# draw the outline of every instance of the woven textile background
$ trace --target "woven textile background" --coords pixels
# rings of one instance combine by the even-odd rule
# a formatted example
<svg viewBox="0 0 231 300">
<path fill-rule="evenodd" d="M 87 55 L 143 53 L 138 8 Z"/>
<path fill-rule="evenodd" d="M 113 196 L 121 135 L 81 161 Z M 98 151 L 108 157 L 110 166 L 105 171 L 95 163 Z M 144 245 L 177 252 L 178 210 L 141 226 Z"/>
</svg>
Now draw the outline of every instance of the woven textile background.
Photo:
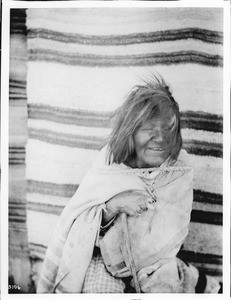
<svg viewBox="0 0 231 300">
<path fill-rule="evenodd" d="M 25 164 L 25 146 L 28 138 L 27 131 L 27 104 L 26 87 L 27 65 L 27 44 L 26 27 L 25 23 L 26 19 L 26 14 L 24 9 L 11 9 L 10 16 L 10 53 L 9 108 L 9 285 L 15 284 L 20 285 L 20 289 L 9 289 L 9 293 L 17 293 L 21 291 L 31 291 L 31 267 L 28 243 L 26 216 L 26 180 L 25 175 L 26 171 Z M 7 99 L 2 100 L 7 102 Z"/>
<path fill-rule="evenodd" d="M 75 192 L 98 151 L 106 142 L 111 129 L 109 120 L 112 113 L 124 100 L 127 94 L 133 86 L 152 73 L 161 74 L 170 85 L 174 96 L 180 105 L 182 120 L 183 147 L 189 152 L 195 168 L 194 191 L 194 201 L 189 234 L 179 255 L 222 280 L 222 122 L 222 25 L 222 10 L 217 8 L 89 8 L 80 9 L 28 9 L 26 18 L 28 55 L 27 74 L 28 141 L 26 145 L 27 215 L 28 245 L 33 270 L 32 277 L 36 284 L 42 261 L 54 227 L 63 208 Z"/>
</svg>

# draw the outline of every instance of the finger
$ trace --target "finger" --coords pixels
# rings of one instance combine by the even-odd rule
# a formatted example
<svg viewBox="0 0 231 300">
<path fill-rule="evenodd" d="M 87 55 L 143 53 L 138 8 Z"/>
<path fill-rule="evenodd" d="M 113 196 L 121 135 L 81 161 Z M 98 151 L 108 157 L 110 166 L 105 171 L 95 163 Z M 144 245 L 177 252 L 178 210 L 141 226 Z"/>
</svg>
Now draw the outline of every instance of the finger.
<svg viewBox="0 0 231 300">
<path fill-rule="evenodd" d="M 155 209 L 153 205 L 154 204 L 152 204 L 148 202 L 145 203 L 141 206 L 140 207 L 142 211 L 143 212 L 149 210 L 147 209 L 154 210 Z"/>
<path fill-rule="evenodd" d="M 142 214 L 143 210 L 140 206 L 136 211 L 136 213 L 141 214 Z"/>
<path fill-rule="evenodd" d="M 150 197 L 148 198 L 147 199 L 147 203 L 152 203 L 156 202 L 156 200 L 153 196 L 152 198 Z"/>
<path fill-rule="evenodd" d="M 136 208 L 135 212 L 136 210 L 136 214 L 142 214 L 144 210 L 145 211 L 147 209 L 145 204 L 141 205 L 140 205 Z"/>
<path fill-rule="evenodd" d="M 147 204 L 145 202 L 144 204 L 140 206 L 141 211 L 147 211 L 148 209 Z"/>
<path fill-rule="evenodd" d="M 142 212 L 137 212 L 133 215 L 136 217 L 138 217 L 142 215 Z"/>
<path fill-rule="evenodd" d="M 154 211 L 155 209 L 155 208 L 152 204 L 148 203 L 147 204 L 147 208 Z"/>
</svg>

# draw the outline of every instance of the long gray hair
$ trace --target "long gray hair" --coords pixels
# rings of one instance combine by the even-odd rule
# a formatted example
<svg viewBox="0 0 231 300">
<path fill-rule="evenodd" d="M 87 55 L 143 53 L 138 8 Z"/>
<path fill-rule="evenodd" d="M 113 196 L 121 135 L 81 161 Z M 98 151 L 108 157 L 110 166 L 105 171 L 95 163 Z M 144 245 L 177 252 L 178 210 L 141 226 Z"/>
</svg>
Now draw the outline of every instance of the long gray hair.
<svg viewBox="0 0 231 300">
<path fill-rule="evenodd" d="M 173 124 L 169 132 L 165 136 L 170 147 L 170 155 L 173 160 L 177 158 L 182 146 L 182 139 L 180 129 L 180 116 L 178 103 L 174 99 L 167 84 L 162 77 L 153 76 L 147 81 L 143 81 L 143 84 L 135 86 L 125 101 L 116 112 L 115 124 L 110 136 L 108 147 L 108 164 L 117 163 L 124 163 L 130 158 L 135 156 L 134 135 L 139 127 L 143 125 L 146 122 L 155 118 L 161 118 L 168 122 L 174 118 Z"/>
</svg>

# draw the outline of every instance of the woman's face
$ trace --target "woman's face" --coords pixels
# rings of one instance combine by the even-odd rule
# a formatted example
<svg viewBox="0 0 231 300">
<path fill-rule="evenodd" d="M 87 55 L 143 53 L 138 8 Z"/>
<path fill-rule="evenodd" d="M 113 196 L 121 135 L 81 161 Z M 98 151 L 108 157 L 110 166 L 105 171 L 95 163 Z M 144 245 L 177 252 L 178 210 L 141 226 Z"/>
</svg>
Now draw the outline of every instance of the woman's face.
<svg viewBox="0 0 231 300">
<path fill-rule="evenodd" d="M 163 163 L 168 157 L 170 153 L 170 148 L 163 134 L 164 130 L 169 130 L 167 129 L 171 124 L 166 125 L 160 118 L 156 118 L 143 124 L 136 132 L 134 136 L 135 150 L 136 153 L 135 162 L 136 167 L 141 168 L 153 167 L 157 167 Z"/>
</svg>

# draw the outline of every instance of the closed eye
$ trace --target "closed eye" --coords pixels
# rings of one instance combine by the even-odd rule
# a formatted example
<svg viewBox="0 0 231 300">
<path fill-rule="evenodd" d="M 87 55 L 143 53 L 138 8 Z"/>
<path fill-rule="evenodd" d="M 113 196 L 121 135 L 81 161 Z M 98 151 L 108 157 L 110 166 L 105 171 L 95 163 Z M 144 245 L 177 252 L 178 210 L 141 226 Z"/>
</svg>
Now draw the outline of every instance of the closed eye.
<svg viewBox="0 0 231 300">
<path fill-rule="evenodd" d="M 142 128 L 142 131 L 152 131 L 154 129 L 150 128 Z"/>
<path fill-rule="evenodd" d="M 142 129 L 143 131 L 148 133 L 149 134 L 154 138 L 161 134 L 162 133 L 153 130 L 153 128 L 146 128 Z"/>
</svg>

